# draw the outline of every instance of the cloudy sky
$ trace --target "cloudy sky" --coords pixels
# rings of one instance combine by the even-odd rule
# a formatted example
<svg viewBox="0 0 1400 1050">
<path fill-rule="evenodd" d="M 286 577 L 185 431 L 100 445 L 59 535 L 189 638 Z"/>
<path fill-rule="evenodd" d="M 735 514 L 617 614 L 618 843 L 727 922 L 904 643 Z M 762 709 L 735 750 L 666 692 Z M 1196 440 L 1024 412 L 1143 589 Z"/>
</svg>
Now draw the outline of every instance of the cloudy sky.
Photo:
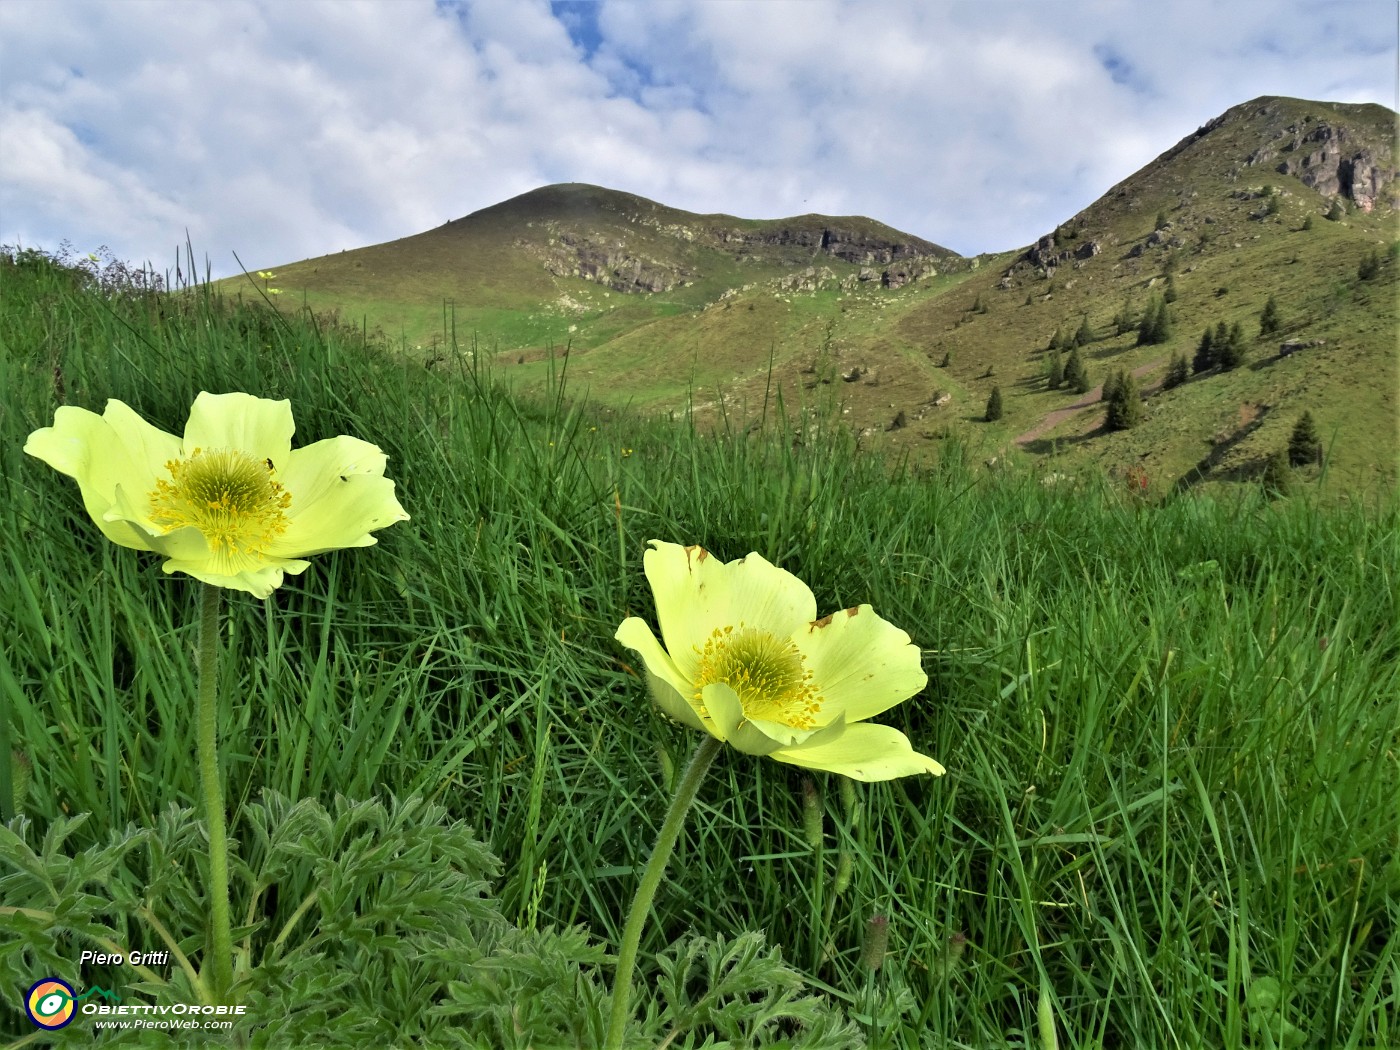
<svg viewBox="0 0 1400 1050">
<path fill-rule="evenodd" d="M 1396 106 L 1397 4 L 1392 0 L 1233 2 L 1102 0 L 603 0 L 597 3 L 493 0 L 3 0 L 0 4 L 0 243 L 53 248 L 66 238 L 83 252 L 107 244 L 119 257 L 167 268 L 186 236 L 220 275 L 238 271 L 233 252 L 251 269 L 410 235 L 549 182 L 580 181 L 624 189 L 683 209 L 764 218 L 812 212 L 867 215 L 969 255 L 1026 245 L 1226 108 L 1263 94 Z"/>
</svg>

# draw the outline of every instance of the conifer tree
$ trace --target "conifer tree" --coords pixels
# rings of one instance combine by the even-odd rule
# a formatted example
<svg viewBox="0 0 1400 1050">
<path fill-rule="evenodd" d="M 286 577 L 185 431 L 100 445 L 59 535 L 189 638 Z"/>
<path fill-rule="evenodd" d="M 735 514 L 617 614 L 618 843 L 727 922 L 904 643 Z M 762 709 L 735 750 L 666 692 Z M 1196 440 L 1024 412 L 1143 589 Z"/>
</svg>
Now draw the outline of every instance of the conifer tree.
<svg viewBox="0 0 1400 1050">
<path fill-rule="evenodd" d="M 1192 373 L 1199 374 L 1209 370 L 1217 364 L 1217 358 L 1211 329 L 1208 325 L 1203 333 L 1192 361 Z"/>
<path fill-rule="evenodd" d="M 1154 297 L 1149 303 L 1139 324 L 1138 331 L 1137 346 L 1150 345 L 1155 341 L 1154 335 L 1157 324 L 1158 312 L 1161 306 L 1160 300 Z"/>
<path fill-rule="evenodd" d="M 1163 380 L 1163 390 L 1172 389 L 1183 384 L 1187 381 L 1189 373 L 1188 362 L 1183 354 L 1177 353 L 1172 356 L 1169 366 Z"/>
<path fill-rule="evenodd" d="M 1064 370 L 1063 363 L 1059 349 L 1054 349 L 1050 352 L 1048 386 L 1050 390 L 1057 390 L 1064 382 Z"/>
<path fill-rule="evenodd" d="M 1260 317 L 1260 337 L 1266 337 L 1278 331 L 1282 324 L 1282 320 L 1275 297 L 1271 295 L 1267 301 Z"/>
<path fill-rule="evenodd" d="M 1120 370 L 1112 380 L 1112 396 L 1109 400 L 1105 422 L 1109 430 L 1117 431 L 1131 428 L 1142 420 L 1143 410 L 1136 382 L 1130 372 Z"/>
<path fill-rule="evenodd" d="M 999 386 L 993 386 L 985 411 L 985 421 L 991 422 L 1001 419 L 1003 414 L 1002 397 Z"/>
<path fill-rule="evenodd" d="M 1078 347 L 1086 345 L 1093 341 L 1094 336 L 1086 314 L 1083 317 L 1080 325 L 1074 337 L 1074 345 Z"/>
<path fill-rule="evenodd" d="M 1047 349 L 1054 352 L 1065 348 L 1065 341 L 1061 330 L 1057 327 L 1050 340 Z"/>
<path fill-rule="evenodd" d="M 1136 326 L 1137 322 L 1129 301 L 1125 300 L 1122 306 L 1114 318 L 1115 331 L 1117 335 L 1122 335 L 1130 331 Z"/>
<path fill-rule="evenodd" d="M 1358 266 L 1357 277 L 1359 281 L 1367 281 L 1372 279 L 1378 274 L 1380 266 L 1380 257 L 1377 252 L 1373 251 L 1362 259 Z"/>
<path fill-rule="evenodd" d="M 1287 450 L 1289 464 L 1294 467 L 1301 466 L 1317 461 L 1321 453 L 1321 444 L 1311 412 L 1305 411 L 1293 428 Z"/>
<path fill-rule="evenodd" d="M 1213 347 L 1216 362 L 1223 371 L 1230 371 L 1242 362 L 1244 350 L 1244 340 L 1242 326 L 1237 322 L 1231 326 L 1222 321 L 1216 325 L 1213 336 Z"/>
<path fill-rule="evenodd" d="M 1216 341 L 1216 359 L 1222 371 L 1230 371 L 1239 365 L 1242 359 L 1242 340 L 1238 341 L 1232 337 L 1233 333 L 1228 331 L 1223 342 Z"/>
<path fill-rule="evenodd" d="M 1154 345 L 1165 343 L 1171 338 L 1172 333 L 1170 313 L 1165 300 L 1160 304 L 1156 321 L 1153 331 L 1154 339 Z"/>
<path fill-rule="evenodd" d="M 1072 390 L 1078 394 L 1086 394 L 1092 389 L 1093 385 L 1087 367 L 1081 369 L 1080 377 L 1073 385 Z"/>
<path fill-rule="evenodd" d="M 1166 304 L 1161 298 L 1154 298 L 1149 305 L 1139 326 L 1137 345 L 1156 345 L 1167 341 L 1171 335 L 1169 314 Z"/>
<path fill-rule="evenodd" d="M 1169 304 L 1175 302 L 1178 296 L 1174 281 L 1174 275 L 1168 275 L 1163 297 L 1165 303 Z"/>
<path fill-rule="evenodd" d="M 1101 399 L 1106 402 L 1111 402 L 1115 396 L 1119 385 L 1122 382 L 1125 372 L 1121 369 L 1110 372 L 1104 382 L 1100 393 Z"/>
<path fill-rule="evenodd" d="M 1088 391 L 1087 376 L 1078 348 L 1072 348 L 1064 367 L 1064 382 L 1077 393 L 1084 393 Z"/>
<path fill-rule="evenodd" d="M 1266 461 L 1261 481 L 1266 493 L 1272 497 L 1286 495 L 1291 485 L 1291 480 L 1287 453 L 1282 449 L 1277 449 Z"/>
<path fill-rule="evenodd" d="M 1324 218 L 1334 222 L 1339 221 L 1346 216 L 1345 209 L 1339 198 L 1334 198 L 1331 206 Z"/>
</svg>

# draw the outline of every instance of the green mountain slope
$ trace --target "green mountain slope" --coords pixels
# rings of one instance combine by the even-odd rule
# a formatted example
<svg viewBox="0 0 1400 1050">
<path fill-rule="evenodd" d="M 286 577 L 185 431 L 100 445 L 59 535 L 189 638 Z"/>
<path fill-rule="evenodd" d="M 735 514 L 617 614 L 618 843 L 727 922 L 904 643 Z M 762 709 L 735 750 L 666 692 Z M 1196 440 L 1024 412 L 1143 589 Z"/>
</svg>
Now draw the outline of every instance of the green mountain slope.
<svg viewBox="0 0 1400 1050">
<path fill-rule="evenodd" d="M 475 334 L 494 349 L 531 352 L 555 345 L 597 346 L 622 332 L 665 316 L 693 312 L 749 283 L 775 280 L 794 272 L 808 286 L 884 278 L 898 284 L 960 260 L 952 251 L 863 217 L 800 216 L 781 220 L 747 220 L 725 215 L 699 215 L 666 207 L 634 195 L 579 183 L 543 187 L 424 233 L 388 243 L 273 268 L 275 287 L 316 309 L 339 309 L 411 344 L 429 346 L 442 343 L 444 304 L 450 306 L 460 337 Z"/>
<path fill-rule="evenodd" d="M 606 403 L 724 417 L 743 426 L 765 414 L 775 396 L 835 413 L 859 433 L 863 447 L 930 460 L 954 445 L 995 463 L 1053 458 L 1048 475 L 1092 464 L 1120 470 L 1139 466 L 1159 486 L 1254 478 L 1304 410 L 1312 411 L 1328 449 L 1328 477 L 1347 489 L 1396 484 L 1396 114 L 1384 108 L 1263 97 L 1235 107 L 1198 130 L 1030 247 L 970 260 L 865 218 L 809 216 L 764 221 L 682 212 L 621 192 L 573 184 L 539 189 L 415 237 L 274 269 L 282 303 L 299 302 L 374 326 L 435 363 L 471 346 L 507 380 L 525 387 L 545 384 L 566 362 L 573 392 Z M 1082 331 L 1088 340 L 1079 350 L 1094 386 L 1119 369 L 1135 372 L 1149 392 L 1141 425 L 1108 434 L 1102 404 L 1074 408 L 1094 397 L 1048 388 L 1049 344 Z M 1155 390 L 1174 354 L 1191 358 L 1204 328 L 1240 325 L 1245 360 L 1230 372 L 1210 370 L 1167 392 Z M 1170 336 L 1139 346 L 1138 321 L 1167 298 Z M 1005 414 L 994 424 L 982 419 L 993 386 L 1000 387 Z M 1260 316 L 1272 296 L 1280 316 L 1279 330 L 1261 335 Z M 1279 346 L 1290 339 L 1309 345 L 1283 358 Z"/>
</svg>

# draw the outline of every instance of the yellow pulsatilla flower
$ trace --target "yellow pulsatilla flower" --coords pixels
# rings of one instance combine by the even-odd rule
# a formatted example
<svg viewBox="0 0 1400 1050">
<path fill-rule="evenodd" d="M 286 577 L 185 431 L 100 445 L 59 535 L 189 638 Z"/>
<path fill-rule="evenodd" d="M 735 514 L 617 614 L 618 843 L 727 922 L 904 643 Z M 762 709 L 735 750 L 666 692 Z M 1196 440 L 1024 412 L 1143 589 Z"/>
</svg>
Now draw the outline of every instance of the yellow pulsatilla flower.
<svg viewBox="0 0 1400 1050">
<path fill-rule="evenodd" d="M 161 553 L 166 573 L 182 572 L 212 585 L 243 590 L 262 599 L 282 583 L 284 573 L 300 574 L 309 566 L 304 557 L 339 548 L 371 545 L 378 541 L 369 533 L 409 518 L 394 496 L 394 482 L 382 476 L 388 459 L 377 446 L 350 436 L 337 436 L 292 450 L 294 424 L 290 402 L 261 399 L 245 393 L 200 393 L 192 406 L 182 439 L 156 428 L 119 400 L 109 400 L 102 416 L 72 405 L 58 408 L 53 425 L 31 434 L 23 450 L 78 481 L 86 510 L 107 538 L 124 547 Z"/>
<path fill-rule="evenodd" d="M 654 698 L 665 713 L 744 752 L 871 782 L 920 773 L 943 774 L 941 764 L 914 751 L 907 737 L 896 729 L 864 721 L 911 697 L 926 685 L 919 650 L 906 634 L 863 605 L 817 619 L 814 595 L 798 578 L 754 553 L 726 565 L 699 547 L 653 541 L 643 565 L 653 591 L 664 649 L 645 620 L 631 616 L 620 625 L 615 638 L 643 658 Z"/>
</svg>

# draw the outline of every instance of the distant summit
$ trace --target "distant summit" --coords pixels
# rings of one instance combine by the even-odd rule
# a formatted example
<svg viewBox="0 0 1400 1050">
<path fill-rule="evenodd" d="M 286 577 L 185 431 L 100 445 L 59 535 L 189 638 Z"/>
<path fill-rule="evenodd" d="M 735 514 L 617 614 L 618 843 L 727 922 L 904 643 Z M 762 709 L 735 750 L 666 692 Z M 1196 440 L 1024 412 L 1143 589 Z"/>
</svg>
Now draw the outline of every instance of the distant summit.
<svg viewBox="0 0 1400 1050">
<path fill-rule="evenodd" d="M 967 448 L 988 464 L 1045 456 L 1059 477 L 1090 463 L 1177 486 L 1256 479 L 1305 411 L 1327 437 L 1327 477 L 1359 488 L 1396 486 L 1397 262 L 1396 114 L 1385 107 L 1263 97 L 1229 108 L 1027 246 L 970 258 L 863 216 L 808 215 L 762 220 L 684 211 L 624 191 L 577 183 L 544 186 L 402 240 L 274 268 L 282 307 L 296 303 L 383 331 L 391 345 L 435 368 L 485 362 L 518 388 L 545 390 L 566 370 L 573 389 L 604 404 L 748 426 L 770 417 L 773 398 L 838 419 L 860 446 L 918 462 Z M 1128 427 L 1107 427 L 1097 388 L 1121 376 L 1132 378 L 1144 408 Z M 1218 340 L 1231 351 L 1218 359 L 1200 348 Z M 1003 403 L 1000 419 L 986 418 L 993 391 Z M 1080 379 L 1063 381 L 1072 358 Z"/>
<path fill-rule="evenodd" d="M 583 183 L 563 183 L 535 189 L 447 224 L 464 234 L 514 228 L 516 247 L 534 254 L 552 275 L 581 277 L 623 292 L 663 292 L 705 276 L 705 267 L 696 252 L 709 251 L 748 264 L 789 267 L 834 260 L 863 268 L 880 267 L 879 281 L 896 287 L 933 269 L 936 261 L 961 258 L 949 249 L 862 216 L 833 217 L 813 214 L 773 220 L 749 220 L 725 214 L 697 214 L 662 205 L 634 194 Z"/>
<path fill-rule="evenodd" d="M 1341 196 L 1366 213 L 1378 206 L 1395 209 L 1400 199 L 1393 184 L 1397 176 L 1395 145 L 1397 130 L 1395 112 L 1376 104 L 1321 103 L 1284 97 L 1263 96 L 1225 111 L 1157 160 L 1163 162 L 1204 139 L 1215 139 L 1227 152 L 1232 144 L 1238 153 L 1249 147 L 1249 153 L 1237 159 L 1238 169 L 1257 167 L 1297 177 L 1303 184 L 1326 196 Z"/>
</svg>

